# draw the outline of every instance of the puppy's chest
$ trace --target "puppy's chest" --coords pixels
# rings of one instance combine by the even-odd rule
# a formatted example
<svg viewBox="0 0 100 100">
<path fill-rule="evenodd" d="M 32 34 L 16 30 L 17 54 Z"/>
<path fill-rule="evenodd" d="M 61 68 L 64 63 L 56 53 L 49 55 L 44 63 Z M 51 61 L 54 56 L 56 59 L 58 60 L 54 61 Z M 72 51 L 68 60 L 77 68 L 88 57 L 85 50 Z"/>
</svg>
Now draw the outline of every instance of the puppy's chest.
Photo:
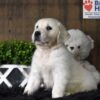
<svg viewBox="0 0 100 100">
<path fill-rule="evenodd" d="M 44 52 L 40 52 L 37 57 L 38 61 L 38 64 L 41 70 L 42 70 L 45 69 L 43 70 L 49 69 L 51 65 L 50 62 L 51 56 L 50 58 L 50 53 L 45 51 Z"/>
</svg>

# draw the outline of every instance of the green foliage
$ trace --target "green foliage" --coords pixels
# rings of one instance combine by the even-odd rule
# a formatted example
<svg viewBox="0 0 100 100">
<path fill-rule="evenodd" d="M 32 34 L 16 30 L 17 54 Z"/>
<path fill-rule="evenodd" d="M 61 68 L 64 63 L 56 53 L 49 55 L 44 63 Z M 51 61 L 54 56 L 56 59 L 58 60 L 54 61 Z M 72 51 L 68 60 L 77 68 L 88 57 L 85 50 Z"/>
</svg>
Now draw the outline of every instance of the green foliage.
<svg viewBox="0 0 100 100">
<path fill-rule="evenodd" d="M 32 56 L 36 47 L 31 43 L 30 42 L 20 41 L 7 41 L 3 42 L 0 42 L 0 65 L 3 64 L 19 64 L 30 65 L 31 64 Z"/>
</svg>

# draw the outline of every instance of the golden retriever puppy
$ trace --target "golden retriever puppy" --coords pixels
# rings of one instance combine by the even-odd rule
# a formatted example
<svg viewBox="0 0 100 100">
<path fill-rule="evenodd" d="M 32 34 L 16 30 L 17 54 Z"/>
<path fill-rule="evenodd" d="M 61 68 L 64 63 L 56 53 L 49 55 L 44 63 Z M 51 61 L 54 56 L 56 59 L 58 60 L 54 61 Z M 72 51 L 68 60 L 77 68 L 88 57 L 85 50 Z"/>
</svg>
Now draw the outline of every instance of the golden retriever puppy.
<svg viewBox="0 0 100 100">
<path fill-rule="evenodd" d="M 92 89 L 97 89 L 97 85 L 95 81 L 95 79 L 89 71 L 82 67 L 81 68 L 81 64 L 75 60 L 73 56 L 67 51 L 65 45 L 64 45 L 66 38 L 68 38 L 70 37 L 68 33 L 65 28 L 58 20 L 50 18 L 43 18 L 45 19 L 41 19 L 35 24 L 35 28 L 34 31 L 32 35 L 32 41 L 36 44 L 37 48 L 33 56 L 32 61 L 31 70 L 29 76 L 28 82 L 25 88 L 24 93 L 26 93 L 29 95 L 30 95 L 36 91 L 37 90 L 38 90 L 42 82 L 48 88 L 52 88 L 52 97 L 55 98 L 64 96 L 67 92 L 74 93 L 85 91 L 94 90 Z"/>
</svg>

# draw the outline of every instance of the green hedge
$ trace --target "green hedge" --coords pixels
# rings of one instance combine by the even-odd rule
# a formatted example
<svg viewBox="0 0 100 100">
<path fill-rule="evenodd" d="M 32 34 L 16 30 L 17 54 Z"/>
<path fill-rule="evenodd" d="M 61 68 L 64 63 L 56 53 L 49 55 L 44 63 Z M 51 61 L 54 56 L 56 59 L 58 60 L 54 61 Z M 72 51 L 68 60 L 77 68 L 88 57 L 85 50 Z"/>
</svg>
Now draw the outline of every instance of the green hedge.
<svg viewBox="0 0 100 100">
<path fill-rule="evenodd" d="M 3 42 L 0 42 L 0 65 L 3 64 L 19 64 L 30 65 L 31 64 L 32 56 L 36 47 L 31 43 L 30 42 L 20 41 L 7 41 Z"/>
</svg>

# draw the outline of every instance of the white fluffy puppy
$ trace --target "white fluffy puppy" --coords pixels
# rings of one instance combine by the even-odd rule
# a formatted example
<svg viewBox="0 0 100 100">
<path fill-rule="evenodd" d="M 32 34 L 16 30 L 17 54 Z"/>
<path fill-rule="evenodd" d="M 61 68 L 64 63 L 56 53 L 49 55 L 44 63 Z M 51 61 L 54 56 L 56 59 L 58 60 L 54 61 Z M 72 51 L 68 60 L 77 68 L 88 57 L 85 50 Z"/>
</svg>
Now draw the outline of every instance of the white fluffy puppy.
<svg viewBox="0 0 100 100">
<path fill-rule="evenodd" d="M 71 91 L 74 93 L 83 91 L 87 91 L 97 89 L 97 85 L 95 79 L 91 73 L 87 70 L 85 68 L 81 67 L 81 64 L 75 60 L 71 54 L 67 50 L 66 52 L 66 48 L 64 44 L 65 41 L 64 40 L 69 37 L 69 35 L 66 30 L 65 28 L 58 20 L 50 18 L 43 18 L 45 19 L 41 19 L 35 24 L 35 28 L 32 37 L 33 42 L 36 44 L 37 48 L 33 56 L 31 69 L 28 82 L 25 88 L 24 93 L 26 93 L 29 95 L 30 95 L 35 92 L 39 88 L 41 83 L 43 82 L 47 88 L 52 88 L 52 97 L 54 98 L 61 97 L 65 95 L 65 91 L 67 92 Z"/>
<path fill-rule="evenodd" d="M 90 52 L 94 47 L 94 40 L 89 36 L 85 34 L 85 33 L 78 29 L 71 29 L 69 30 L 68 31 L 69 35 L 70 33 L 70 38 L 68 40 L 67 39 L 65 43 L 66 47 L 68 50 L 75 58 L 77 60 L 81 63 L 83 67 L 92 72 L 97 80 L 97 84 L 98 83 L 100 82 L 100 75 L 98 71 L 96 70 L 95 66 L 92 65 L 87 61 L 83 59 L 87 58 L 90 53 Z"/>
<path fill-rule="evenodd" d="M 70 39 L 66 40 L 65 45 L 66 45 L 68 50 L 74 55 L 76 59 L 82 60 L 87 58 L 89 56 L 90 52 L 94 47 L 94 41 L 90 36 L 85 34 L 85 33 L 78 29 L 72 29 L 68 30 L 68 32 L 70 35 L 71 36 Z"/>
</svg>

